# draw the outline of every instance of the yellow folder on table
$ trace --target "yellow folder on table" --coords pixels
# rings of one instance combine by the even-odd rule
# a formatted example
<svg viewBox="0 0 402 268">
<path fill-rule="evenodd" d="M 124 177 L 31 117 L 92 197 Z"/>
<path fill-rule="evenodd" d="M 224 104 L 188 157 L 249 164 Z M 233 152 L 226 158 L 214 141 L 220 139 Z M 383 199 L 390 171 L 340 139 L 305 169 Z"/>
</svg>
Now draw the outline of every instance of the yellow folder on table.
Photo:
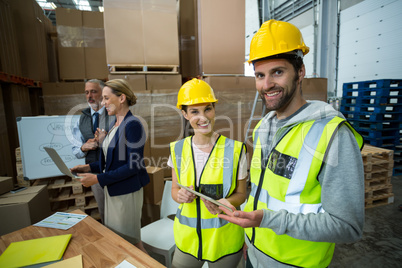
<svg viewBox="0 0 402 268">
<path fill-rule="evenodd" d="M 4 268 L 9 267 L 21 267 L 36 264 L 53 261 L 60 260 L 62 257 L 71 238 L 71 234 L 64 235 L 54 236 L 36 239 L 28 240 L 17 242 L 12 242 L 3 253 L 0 257 L 0 267 Z"/>
</svg>

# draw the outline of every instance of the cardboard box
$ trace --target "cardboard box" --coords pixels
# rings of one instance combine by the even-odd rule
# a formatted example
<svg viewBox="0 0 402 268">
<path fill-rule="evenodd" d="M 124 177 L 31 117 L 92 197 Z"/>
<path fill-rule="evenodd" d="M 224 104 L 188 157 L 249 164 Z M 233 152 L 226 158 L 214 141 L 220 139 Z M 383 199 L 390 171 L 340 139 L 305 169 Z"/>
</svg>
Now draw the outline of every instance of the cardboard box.
<svg viewBox="0 0 402 268">
<path fill-rule="evenodd" d="M 85 84 L 84 82 L 62 82 L 58 83 L 43 83 L 42 87 L 44 107 L 46 115 L 65 115 L 71 112 L 79 114 L 82 108 L 87 106 L 86 100 L 84 92 Z"/>
<path fill-rule="evenodd" d="M 1 16 L 0 31 L 0 71 L 18 76 L 22 76 L 21 58 L 20 57 L 18 44 L 17 33 L 13 17 L 13 13 L 8 1 L 0 1 L 0 12 Z"/>
<path fill-rule="evenodd" d="M 82 15 L 82 11 L 75 9 L 61 8 L 57 8 L 56 11 L 56 18 L 57 26 L 61 25 L 73 27 L 82 27 L 83 23 Z"/>
<path fill-rule="evenodd" d="M 164 176 L 167 176 L 168 171 L 167 170 L 165 174 L 165 168 L 166 170 L 168 167 L 167 163 L 170 155 L 170 143 L 180 139 L 179 137 L 170 137 L 154 138 L 151 134 L 151 144 L 150 142 L 151 150 L 150 165 L 158 166 L 159 167 L 163 169 L 164 169 L 164 173 L 163 171 Z M 169 173 L 170 175 L 168 176 L 171 176 L 171 172 Z"/>
<path fill-rule="evenodd" d="M 168 177 L 169 178 L 171 179 L 172 175 L 172 168 L 168 166 L 167 166 L 162 169 L 164 169 L 164 173 L 165 181 Z"/>
<path fill-rule="evenodd" d="M 86 78 L 85 68 L 85 53 L 83 47 L 58 47 L 59 71 L 59 75 L 60 79 L 65 80 L 82 80 Z"/>
<path fill-rule="evenodd" d="M 82 17 L 83 33 L 85 45 L 84 52 L 85 50 L 85 71 L 87 79 L 106 79 L 108 75 L 108 69 L 106 59 L 105 38 L 104 33 L 104 29 L 103 12 L 82 11 Z"/>
<path fill-rule="evenodd" d="M 185 1 L 179 1 L 180 8 L 179 9 L 179 26 L 180 56 L 180 68 L 182 76 L 186 78 L 197 77 L 200 73 L 198 68 L 199 66 L 198 59 L 198 47 L 197 20 L 197 0 L 187 0 Z"/>
<path fill-rule="evenodd" d="M 12 1 L 8 1 L 12 9 L 12 15 L 14 19 L 17 41 L 21 63 L 21 76 L 35 80 L 44 82 L 49 81 L 49 76 L 48 61 L 45 26 L 44 21 L 49 20 L 44 14 L 43 10 L 35 0 L 14 0 Z"/>
<path fill-rule="evenodd" d="M 170 74 L 166 75 L 156 74 L 148 74 L 150 75 L 146 75 L 146 80 L 147 90 L 152 92 L 150 93 L 174 93 L 177 100 L 177 94 L 179 90 L 182 85 L 182 78 L 181 74 Z"/>
<path fill-rule="evenodd" d="M 83 96 L 82 102 L 86 102 L 84 94 L 85 84 L 84 82 L 65 82 L 55 83 L 51 82 L 53 83 L 43 83 L 42 88 L 43 96 L 58 95 L 65 95 L 82 94 Z"/>
<path fill-rule="evenodd" d="M 156 204 L 160 202 L 161 202 L 163 193 L 164 183 L 164 170 L 161 168 L 153 166 L 149 166 L 147 167 L 146 167 L 148 174 L 150 178 L 150 183 L 144 187 L 144 204 Z"/>
<path fill-rule="evenodd" d="M 214 129 L 219 130 L 221 123 L 227 124 L 230 119 L 230 126 L 237 125 L 241 127 L 241 131 L 245 131 L 242 125 L 247 124 L 250 117 L 256 93 L 255 82 L 255 77 L 240 76 L 236 77 L 232 76 L 208 76 L 203 79 L 214 89 L 215 95 L 218 100 L 216 107 L 216 112 L 217 118 Z M 262 112 L 262 102 L 259 102 L 254 115 L 256 116 L 260 116 Z"/>
<path fill-rule="evenodd" d="M 13 157 L 13 152 L 10 143 L 11 138 L 9 135 L 8 131 L 10 127 L 9 123 L 3 124 L 4 125 L 0 129 L 0 171 L 3 176 L 16 176 L 15 171 Z M 9 106 L 3 99 L 3 92 L 9 92 L 7 84 L 0 84 L 0 122 L 7 122 L 7 118 L 6 114 L 7 106 Z M 4 85 L 6 87 L 4 90 Z"/>
<path fill-rule="evenodd" d="M 51 213 L 47 188 L 48 187 L 44 186 L 35 186 L 27 188 L 27 189 L 17 193 L 8 193 L 0 196 L 0 218 L 2 219 L 0 222 L 0 235 L 2 235 L 15 231 L 33 224 L 49 216 Z"/>
<path fill-rule="evenodd" d="M 0 177 L 0 195 L 6 193 L 10 191 L 14 188 L 13 178 L 11 177 Z"/>
<path fill-rule="evenodd" d="M 124 2 L 119 6 L 118 1 L 104 0 L 104 20 L 105 40 L 107 60 L 107 64 L 114 65 L 145 64 L 144 55 L 144 38 L 142 20 L 142 12 L 141 8 L 125 8 Z M 134 6 L 136 4 L 130 4 Z"/>
<path fill-rule="evenodd" d="M 142 0 L 142 17 L 144 48 L 144 60 L 146 65 L 179 65 L 178 25 L 178 17 L 176 9 L 176 0 L 156 0 L 152 1 Z"/>
<path fill-rule="evenodd" d="M 85 75 L 87 79 L 96 79 L 105 80 L 108 76 L 108 69 L 106 61 L 106 52 L 105 47 L 86 47 L 85 50 Z"/>
<path fill-rule="evenodd" d="M 222 0 L 218 1 L 212 0 L 198 0 L 198 42 L 200 71 L 201 75 L 216 74 L 244 74 L 245 50 L 245 0 Z"/>
<path fill-rule="evenodd" d="M 157 0 L 151 1 L 143 0 L 130 2 L 115 0 L 104 0 L 104 21 L 107 64 L 114 66 L 147 65 L 179 65 L 178 32 L 178 23 L 175 0 Z"/>
<path fill-rule="evenodd" d="M 250 94 L 254 100 L 256 90 L 255 77 L 245 76 L 207 76 L 202 79 L 206 82 L 213 88 L 215 93 L 219 91 L 224 91 L 243 90 L 245 94 Z M 237 98 L 240 96 L 236 96 Z"/>
<path fill-rule="evenodd" d="M 121 75 L 116 74 L 109 74 L 108 77 L 109 80 L 116 79 L 124 79 L 130 84 L 131 88 L 135 94 L 140 93 L 149 93 L 151 92 L 147 92 L 146 77 L 146 75 L 144 74 Z"/>
<path fill-rule="evenodd" d="M 302 81 L 302 91 L 303 97 L 307 100 L 320 100 L 326 102 L 327 102 L 327 78 L 304 78 Z"/>
</svg>

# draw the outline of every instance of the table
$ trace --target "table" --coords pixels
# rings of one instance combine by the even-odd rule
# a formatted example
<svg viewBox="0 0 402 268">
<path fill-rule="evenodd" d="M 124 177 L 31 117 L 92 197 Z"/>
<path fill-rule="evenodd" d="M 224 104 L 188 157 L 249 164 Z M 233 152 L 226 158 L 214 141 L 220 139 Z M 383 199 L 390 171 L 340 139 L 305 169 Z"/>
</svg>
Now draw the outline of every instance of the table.
<svg viewBox="0 0 402 268">
<path fill-rule="evenodd" d="M 67 230 L 62 230 L 50 228 L 30 226 L 8 234 L 4 235 L 0 237 L 0 255 L 8 247 L 10 243 L 19 241 L 39 238 L 67 234 L 72 234 L 71 239 L 63 256 L 64 260 L 78 255 L 82 255 L 83 263 L 83 268 L 92 268 L 115 267 L 125 259 L 132 264 L 139 268 L 150 268 L 165 267 L 157 261 L 109 229 L 89 216 L 74 226 Z M 75 210 L 70 213 L 86 214 L 80 210 Z"/>
</svg>

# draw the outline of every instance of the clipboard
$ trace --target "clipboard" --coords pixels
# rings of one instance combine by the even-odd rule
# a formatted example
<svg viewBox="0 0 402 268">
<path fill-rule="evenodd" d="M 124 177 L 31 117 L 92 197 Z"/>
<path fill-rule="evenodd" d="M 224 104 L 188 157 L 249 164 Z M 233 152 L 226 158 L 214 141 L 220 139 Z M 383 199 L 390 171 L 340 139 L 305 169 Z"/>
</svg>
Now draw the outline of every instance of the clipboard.
<svg viewBox="0 0 402 268">
<path fill-rule="evenodd" d="M 61 172 L 65 175 L 70 177 L 74 179 L 80 179 L 81 177 L 74 175 L 66 165 L 60 156 L 55 149 L 48 147 L 44 147 L 45 150 L 56 165 Z"/>
<path fill-rule="evenodd" d="M 177 185 L 182 188 L 183 188 L 192 193 L 209 201 L 215 204 L 215 205 L 224 207 L 230 211 L 233 212 L 233 210 L 229 207 L 226 205 L 221 203 L 214 199 L 199 192 L 195 191 L 188 187 L 182 185 L 177 182 Z"/>
</svg>

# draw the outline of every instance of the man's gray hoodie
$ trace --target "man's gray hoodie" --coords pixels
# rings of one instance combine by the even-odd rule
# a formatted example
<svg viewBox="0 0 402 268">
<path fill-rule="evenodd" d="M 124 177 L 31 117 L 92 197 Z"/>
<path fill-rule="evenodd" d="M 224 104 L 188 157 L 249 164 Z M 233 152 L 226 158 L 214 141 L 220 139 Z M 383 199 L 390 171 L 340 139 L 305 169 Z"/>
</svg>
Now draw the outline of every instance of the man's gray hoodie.
<svg viewBox="0 0 402 268">
<path fill-rule="evenodd" d="M 318 177 L 322 189 L 321 196 L 322 207 L 325 213 L 296 214 L 290 213 L 285 210 L 276 211 L 264 210 L 264 216 L 259 228 L 269 228 L 279 235 L 285 234 L 297 239 L 321 242 L 346 243 L 357 241 L 362 236 L 364 220 L 364 173 L 362 159 L 359 147 L 353 134 L 346 125 L 342 125 L 337 132 L 330 146 L 326 160 Z M 272 120 L 276 115 L 274 111 L 267 114 L 262 120 L 259 130 L 259 136 L 262 146 L 263 158 L 271 151 L 273 145 L 293 126 L 306 121 L 315 120 L 336 116 L 343 117 L 343 115 L 332 108 L 329 104 L 319 101 L 309 101 L 309 104 L 304 106 L 289 118 L 285 119 L 286 123 L 277 130 L 272 143 L 267 144 L 268 134 Z M 287 265 L 276 261 L 254 248 L 246 236 L 246 241 L 248 248 L 248 254 L 253 267 L 287 267 Z M 278 124 L 283 121 L 279 119 Z"/>
</svg>

